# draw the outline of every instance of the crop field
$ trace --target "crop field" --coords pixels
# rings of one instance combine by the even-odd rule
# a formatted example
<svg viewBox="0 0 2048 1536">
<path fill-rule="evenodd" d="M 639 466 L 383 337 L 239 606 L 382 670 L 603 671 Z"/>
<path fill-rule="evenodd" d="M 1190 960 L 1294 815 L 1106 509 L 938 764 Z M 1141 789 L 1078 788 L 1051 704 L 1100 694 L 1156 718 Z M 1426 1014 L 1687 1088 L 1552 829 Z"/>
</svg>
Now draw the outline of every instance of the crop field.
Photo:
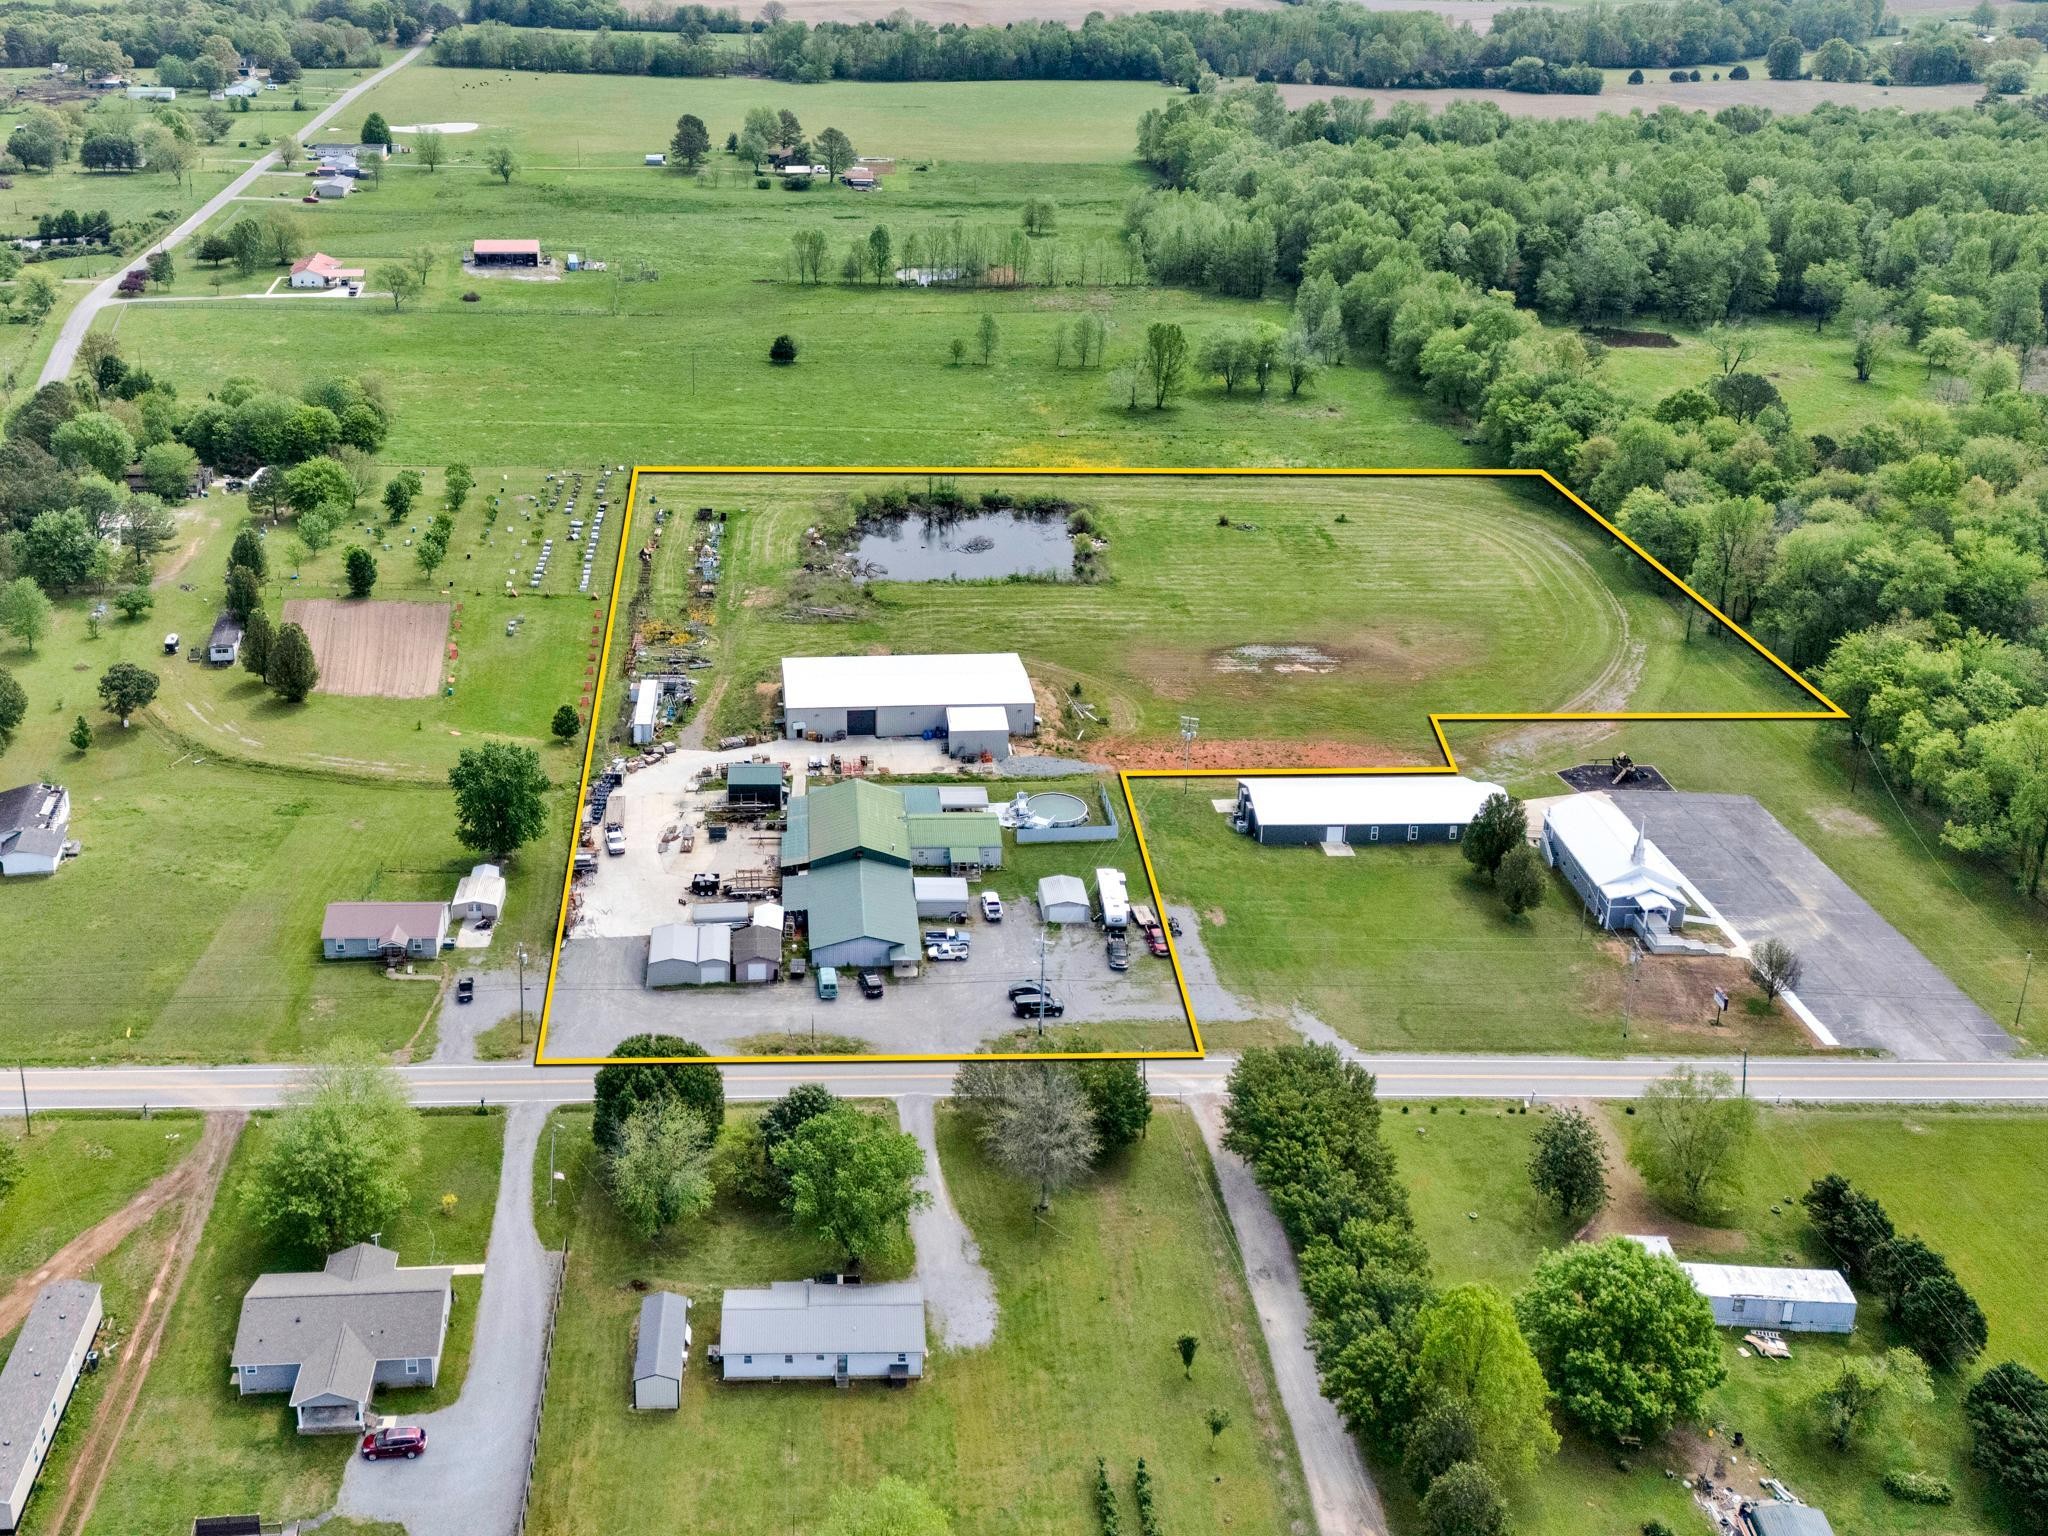
<svg viewBox="0 0 2048 1536">
<path fill-rule="evenodd" d="M 959 479 L 963 492 L 1052 493 L 1083 507 L 1102 533 L 1104 580 L 887 582 L 819 586 L 802 566 L 820 559 L 805 530 L 843 531 L 848 490 L 920 485 L 885 478 L 642 476 L 642 495 L 728 512 L 724 577 L 711 624 L 724 686 L 714 711 L 714 733 L 762 725 L 780 656 L 868 650 L 1018 650 L 1044 694 L 1039 712 L 1055 740 L 1125 769 L 1179 764 L 1178 717 L 1199 715 L 1198 763 L 1214 766 L 1428 762 L 1428 712 L 1465 710 L 1802 708 L 1802 696 L 1743 646 L 1679 644 L 1682 619 L 1631 574 L 1641 562 L 1552 492 L 1484 478 L 1032 478 L 1022 475 Z"/>
<path fill-rule="evenodd" d="M 1685 1227 L 1660 1214 L 1629 1169 L 1609 1169 L 1618 1197 L 1609 1217 L 1633 1230 L 1669 1230 L 1681 1258 L 1766 1264 L 1822 1262 L 1797 1195 L 1824 1172 L 1839 1172 L 1882 1201 L 1897 1224 L 1947 1254 L 1990 1320 L 1990 1347 L 1983 1363 L 2015 1357 L 2039 1371 L 2048 1351 L 2028 1258 L 2047 1238 L 2038 1209 L 2010 1197 L 2048 1152 L 2048 1120 L 2036 1115 L 1945 1111 L 1766 1109 L 1735 1207 L 1722 1227 Z M 1663 1470 L 1722 1449 L 1729 1431 L 1742 1429 L 1750 1452 L 1802 1497 L 1826 1509 L 1836 1529 L 1880 1536 L 1985 1536 L 2008 1528 L 1985 1479 L 1971 1467 L 1958 1401 L 1972 1374 L 1936 1376 L 1935 1402 L 1908 1409 L 1846 1454 L 1832 1450 L 1819 1432 L 1808 1402 L 1844 1356 L 1880 1349 L 1891 1343 L 1878 1301 L 1866 1298 L 1854 1334 L 1842 1339 L 1794 1334 L 1789 1363 L 1741 1357 L 1725 1333 L 1728 1381 L 1709 1398 L 1706 1417 L 1723 1443 L 1709 1449 L 1694 1436 L 1647 1447 L 1620 1471 L 1613 1456 L 1575 1433 L 1517 1502 L 1518 1529 L 1535 1536 L 1572 1536 L 1587 1530 L 1631 1530 L 1653 1517 L 1680 1531 L 1701 1516 Z M 1538 1119 L 1478 1104 L 1390 1116 L 1387 1130 L 1442 1284 L 1484 1280 L 1513 1293 L 1542 1251 L 1568 1239 L 1530 1191 L 1524 1169 Z M 1880 1475 L 1895 1464 L 1925 1469 L 1949 1480 L 1958 1492 L 1954 1505 L 1935 1509 L 1898 1502 L 1881 1492 Z M 1601 1110 L 1618 1135 L 1631 1123 L 1619 1109 Z M 1381 1480 L 1393 1499 L 1406 1500 L 1398 1476 Z"/>
<path fill-rule="evenodd" d="M 528 1530 L 550 1536 L 633 1522 L 636 1512 L 659 1506 L 708 1536 L 771 1536 L 814 1528 L 832 1491 L 892 1474 L 923 1485 L 972 1532 L 1085 1536 L 1097 1529 L 1089 1500 L 1096 1456 L 1104 1456 L 1129 1516 L 1131 1471 L 1140 1455 L 1154 1474 L 1166 1530 L 1280 1532 L 1307 1518 L 1297 1460 L 1199 1132 L 1184 1109 L 1160 1107 L 1144 1140 L 1057 1200 L 1048 1220 L 1033 1219 L 1033 1190 L 990 1170 L 961 1118 L 941 1112 L 937 1137 L 946 1183 L 994 1278 L 1001 1315 L 988 1349 L 933 1352 L 925 1379 L 900 1392 L 806 1384 L 720 1386 L 702 1353 L 716 1337 L 720 1290 L 815 1271 L 831 1257 L 790 1231 L 782 1215 L 722 1197 L 712 1210 L 657 1244 L 639 1244 L 622 1229 L 600 1185 L 583 1114 L 563 1114 L 561 1145 L 571 1178 L 543 1236 L 571 1247 Z M 641 1283 L 690 1295 L 695 1341 L 677 1414 L 634 1414 L 628 1407 L 628 1341 Z M 1173 1339 L 1186 1331 L 1202 1340 L 1192 1382 L 1182 1379 Z M 1235 1425 L 1211 1448 L 1201 1415 L 1212 1405 L 1231 1411 Z"/>
<path fill-rule="evenodd" d="M 293 599 L 284 604 L 282 619 L 304 627 L 321 671 L 320 692 L 400 698 L 428 697 L 440 690 L 449 616 L 448 604 L 326 599 Z"/>
</svg>

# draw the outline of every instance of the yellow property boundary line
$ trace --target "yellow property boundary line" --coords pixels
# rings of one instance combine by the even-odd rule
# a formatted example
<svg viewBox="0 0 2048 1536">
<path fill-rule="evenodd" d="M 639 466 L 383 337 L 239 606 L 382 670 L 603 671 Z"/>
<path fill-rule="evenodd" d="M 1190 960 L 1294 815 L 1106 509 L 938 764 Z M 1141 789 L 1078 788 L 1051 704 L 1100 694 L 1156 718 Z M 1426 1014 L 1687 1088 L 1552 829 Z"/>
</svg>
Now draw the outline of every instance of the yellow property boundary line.
<svg viewBox="0 0 2048 1536">
<path fill-rule="evenodd" d="M 622 580 L 629 554 L 640 479 L 644 475 L 801 477 L 1220 478 L 1451 478 L 1524 480 L 1542 483 L 1647 564 L 1704 613 L 1742 640 L 1819 707 L 1784 711 L 1446 712 L 1426 716 L 1442 761 L 1408 766 L 1276 769 L 1118 769 L 1119 784 L 1155 909 L 1164 915 L 1164 902 L 1132 789 L 1134 779 L 1453 774 L 1460 771 L 1443 727 L 1471 723 L 1836 721 L 1849 718 L 1833 701 L 1546 470 L 1538 468 L 1227 468 L 838 465 L 636 465 L 631 472 L 571 834 L 571 856 L 565 873 L 534 1058 L 535 1066 L 590 1066 L 623 1059 L 615 1057 L 548 1057 L 546 1048 L 573 878 L 575 841 L 583 825 Z M 1165 1051 L 796 1055 L 631 1059 L 710 1065 L 750 1065 L 814 1063 L 922 1063 L 973 1060 L 1194 1060 L 1207 1056 L 1180 957 L 1169 927 L 1167 941 L 1173 975 L 1190 1033 L 1192 1049 Z"/>
</svg>

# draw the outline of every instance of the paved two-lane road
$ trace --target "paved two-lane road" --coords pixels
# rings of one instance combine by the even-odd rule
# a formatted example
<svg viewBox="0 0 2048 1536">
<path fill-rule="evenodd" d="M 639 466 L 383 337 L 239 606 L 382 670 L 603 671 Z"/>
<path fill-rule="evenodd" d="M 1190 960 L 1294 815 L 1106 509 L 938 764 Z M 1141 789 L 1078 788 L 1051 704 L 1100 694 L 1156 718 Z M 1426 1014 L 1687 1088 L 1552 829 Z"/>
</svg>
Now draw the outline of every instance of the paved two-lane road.
<svg viewBox="0 0 2048 1536">
<path fill-rule="evenodd" d="M 80 345 L 100 310 L 113 300 L 126 265 L 95 286 L 67 316 L 38 377 L 38 386 L 67 379 L 72 369 Z M 187 239 L 277 163 L 276 154 L 265 155 L 150 248 L 167 250 Z M 305 124 L 298 137 L 311 138 L 351 103 L 417 58 L 425 45 L 413 47 L 395 61 L 350 88 Z"/>
<path fill-rule="evenodd" d="M 2048 1104 L 2048 1057 L 1982 1062 L 1899 1062 L 1883 1058 L 1751 1058 L 1747 1070 L 1747 1090 L 1757 1099 L 1826 1103 L 1858 1102 Z M 1594 1059 L 1544 1056 L 1402 1055 L 1360 1055 L 1354 1058 L 1377 1075 L 1385 1098 L 1630 1098 L 1680 1062 L 1671 1058 Z M 31 1110 L 175 1108 L 263 1109 L 277 1104 L 294 1075 L 286 1066 L 35 1068 L 0 1078 L 0 1114 L 20 1115 L 23 1082 Z M 570 1104 L 589 1100 L 593 1073 L 590 1068 L 538 1068 L 518 1063 L 422 1064 L 400 1068 L 418 1103 Z M 893 1065 L 764 1066 L 725 1068 L 728 1095 L 735 1100 L 772 1100 L 799 1082 L 821 1082 L 844 1094 L 881 1098 L 948 1094 L 953 1072 L 946 1063 Z M 1147 1074 L 1153 1094 L 1178 1100 L 1222 1092 L 1235 1058 L 1219 1054 L 1202 1061 L 1148 1063 Z M 1692 1060 L 1691 1064 L 1724 1068 L 1740 1079 L 1740 1060 Z"/>
</svg>

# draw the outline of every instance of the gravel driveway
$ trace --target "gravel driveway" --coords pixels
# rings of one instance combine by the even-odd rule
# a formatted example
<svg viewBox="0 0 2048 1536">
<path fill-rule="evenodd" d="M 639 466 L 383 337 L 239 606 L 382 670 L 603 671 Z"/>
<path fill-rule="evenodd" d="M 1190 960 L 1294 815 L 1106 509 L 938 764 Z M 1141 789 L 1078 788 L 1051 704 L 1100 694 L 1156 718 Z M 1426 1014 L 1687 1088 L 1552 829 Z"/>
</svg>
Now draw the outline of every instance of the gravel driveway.
<svg viewBox="0 0 2048 1536">
<path fill-rule="evenodd" d="M 1210 1152 L 1227 1211 L 1236 1234 L 1254 1304 L 1274 1369 L 1279 1395 L 1292 1426 L 1320 1536 L 1382 1536 L 1388 1527 L 1377 1490 L 1356 1443 L 1332 1405 L 1321 1393 L 1313 1356 L 1307 1345 L 1308 1312 L 1296 1264 L 1284 1231 L 1245 1163 L 1222 1147 L 1225 1101 L 1221 1095 L 1205 1095 L 1189 1100 Z"/>
<path fill-rule="evenodd" d="M 911 1215 L 911 1231 L 916 1253 L 916 1273 L 935 1318 L 940 1345 L 954 1350 L 982 1348 L 994 1341 L 999 1307 L 992 1277 L 981 1263 L 978 1246 L 952 1203 L 945 1183 L 935 1137 L 935 1099 L 929 1095 L 904 1095 L 897 1100 L 901 1128 L 915 1136 L 926 1154 L 927 1172 L 919 1186 L 931 1194 L 931 1203 Z"/>
<path fill-rule="evenodd" d="M 543 1104 L 516 1105 L 508 1113 L 502 1168 L 469 1369 L 456 1404 L 413 1420 L 429 1430 L 430 1451 L 417 1462 L 367 1462 L 351 1454 L 342 1485 L 338 1512 L 356 1519 L 397 1523 L 416 1536 L 511 1536 L 519 1519 L 530 1439 L 540 1404 L 542 1350 L 548 1305 L 560 1256 L 543 1251 L 532 1220 L 533 1159 L 548 1109 Z"/>
</svg>

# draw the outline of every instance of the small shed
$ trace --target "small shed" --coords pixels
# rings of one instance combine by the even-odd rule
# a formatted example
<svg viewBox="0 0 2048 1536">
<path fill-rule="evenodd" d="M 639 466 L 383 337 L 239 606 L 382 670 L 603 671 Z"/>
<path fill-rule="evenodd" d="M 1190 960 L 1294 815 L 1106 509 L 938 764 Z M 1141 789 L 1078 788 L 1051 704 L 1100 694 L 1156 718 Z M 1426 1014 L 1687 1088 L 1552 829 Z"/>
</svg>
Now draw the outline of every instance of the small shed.
<svg viewBox="0 0 2048 1536">
<path fill-rule="evenodd" d="M 647 1294 L 640 1309 L 633 1368 L 633 1405 L 636 1410 L 678 1410 L 681 1385 L 690 1347 L 689 1300 L 677 1293 L 661 1291 Z"/>
<path fill-rule="evenodd" d="M 242 624 L 224 611 L 218 616 L 209 638 L 207 654 L 209 663 L 216 666 L 231 666 L 237 661 L 244 633 Z"/>
<path fill-rule="evenodd" d="M 658 729 L 657 714 L 660 699 L 660 688 L 658 680 L 651 678 L 642 678 L 635 684 L 634 709 L 631 730 L 631 742 L 638 747 L 653 742 Z"/>
<path fill-rule="evenodd" d="M 733 929 L 721 924 L 665 923 L 651 932 L 645 984 L 650 988 L 727 983 L 731 980 Z"/>
<path fill-rule="evenodd" d="M 1852 1290 L 1838 1270 L 1684 1263 L 1680 1266 L 1709 1302 L 1717 1325 L 1747 1329 L 1762 1328 L 1791 1332 L 1852 1333 L 1858 1304 Z"/>
<path fill-rule="evenodd" d="M 947 748 L 949 755 L 958 760 L 977 761 L 986 756 L 995 761 L 1005 760 L 1009 754 L 1010 724 L 1008 712 L 1000 705 L 966 705 L 949 707 L 946 712 Z"/>
<path fill-rule="evenodd" d="M 733 982 L 754 984 L 772 982 L 779 978 L 782 960 L 782 939 L 779 924 L 773 928 L 758 924 L 750 924 L 734 931 L 731 942 Z"/>
<path fill-rule="evenodd" d="M 318 177 L 313 182 L 313 192 L 322 201 L 344 199 L 353 192 L 355 184 L 351 178 L 339 175 Z"/>
<path fill-rule="evenodd" d="M 964 918 L 969 908 L 968 882 L 964 877 L 942 876 L 938 877 L 916 877 L 913 883 L 918 918 Z"/>
<path fill-rule="evenodd" d="M 666 158 L 664 153 L 649 153 L 644 155 L 644 165 L 651 167 L 661 167 L 666 165 Z"/>
<path fill-rule="evenodd" d="M 735 804 L 760 804 L 780 808 L 786 799 L 787 789 L 785 770 L 780 763 L 734 763 L 727 768 L 727 802 Z"/>
<path fill-rule="evenodd" d="M 752 920 L 752 909 L 746 900 L 731 901 L 707 901 L 694 904 L 688 910 L 688 921 L 698 925 L 719 925 L 729 928 L 748 926 Z"/>
<path fill-rule="evenodd" d="M 1060 874 L 1043 877 L 1038 884 L 1037 899 L 1041 920 L 1047 923 L 1088 923 L 1091 919 L 1091 908 L 1085 885 L 1076 876 Z"/>
<path fill-rule="evenodd" d="M 482 918 L 497 919 L 501 914 L 506 892 L 506 882 L 499 865 L 481 862 L 459 881 L 451 907 L 456 920 L 467 921 Z"/>
</svg>

